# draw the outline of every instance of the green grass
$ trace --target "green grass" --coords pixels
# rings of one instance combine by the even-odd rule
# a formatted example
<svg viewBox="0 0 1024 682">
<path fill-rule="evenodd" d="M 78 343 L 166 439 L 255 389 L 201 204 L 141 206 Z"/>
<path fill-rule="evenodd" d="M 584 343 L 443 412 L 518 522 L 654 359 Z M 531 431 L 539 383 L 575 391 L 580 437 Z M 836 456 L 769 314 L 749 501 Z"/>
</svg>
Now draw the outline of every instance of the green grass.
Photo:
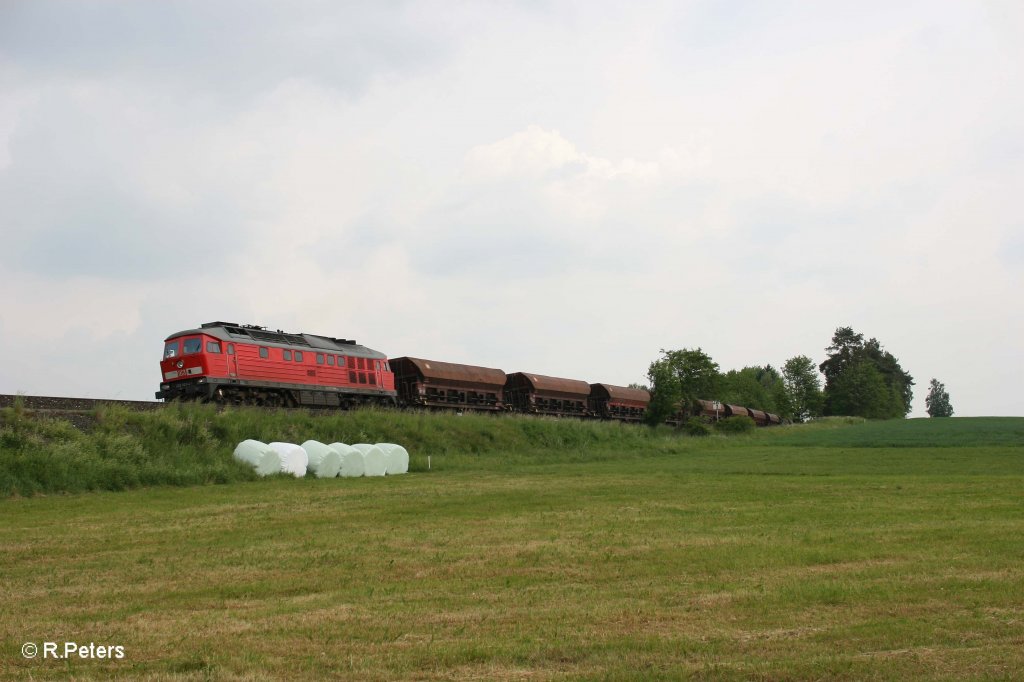
<svg viewBox="0 0 1024 682">
<path fill-rule="evenodd" d="M 936 427 L 915 422 L 809 425 L 736 437 L 678 438 L 642 430 L 561 433 L 558 445 L 501 451 L 476 434 L 476 450 L 454 446 L 469 422 L 451 418 L 448 443 L 427 423 L 400 422 L 433 448 L 432 470 L 379 479 L 269 479 L 233 484 L 6 499 L 0 507 L 0 678 L 201 680 L 208 679 L 885 679 L 1015 679 L 1024 668 L 1024 460 L 1019 420 L 946 420 Z M 127 650 L 124 661 L 26 661 L 18 652 L 23 641 L 119 643 Z M 545 426 L 500 422 L 506 438 L 529 438 Z M 614 457 L 619 438 L 637 439 Z M 271 415 L 262 429 L 286 428 Z"/>
<path fill-rule="evenodd" d="M 922 418 L 906 420 L 869 421 L 856 418 L 831 418 L 796 428 L 766 430 L 763 436 L 770 439 L 774 444 L 788 446 L 869 447 L 971 447 L 975 446 L 1020 445 L 1024 442 L 1024 419 L 1013 417 L 954 418 Z"/>
<path fill-rule="evenodd" d="M 248 467 L 233 461 L 230 454 L 240 441 L 251 438 L 266 442 L 279 441 L 299 443 L 312 439 L 327 443 L 398 442 L 411 451 L 410 470 L 427 470 L 429 457 L 447 457 L 449 466 L 479 467 L 481 459 L 500 458 L 522 462 L 551 460 L 582 461 L 639 456 L 643 453 L 679 450 L 685 439 L 668 427 L 651 428 L 606 422 L 504 416 L 439 414 L 368 409 L 345 413 L 246 409 L 217 411 L 213 406 L 180 405 L 154 412 L 134 412 L 115 406 L 98 408 L 83 431 L 62 420 L 36 418 L 19 407 L 0 409 L 0 496 L 127 489 L 161 485 L 191 485 L 253 481 L 256 477 Z"/>
</svg>

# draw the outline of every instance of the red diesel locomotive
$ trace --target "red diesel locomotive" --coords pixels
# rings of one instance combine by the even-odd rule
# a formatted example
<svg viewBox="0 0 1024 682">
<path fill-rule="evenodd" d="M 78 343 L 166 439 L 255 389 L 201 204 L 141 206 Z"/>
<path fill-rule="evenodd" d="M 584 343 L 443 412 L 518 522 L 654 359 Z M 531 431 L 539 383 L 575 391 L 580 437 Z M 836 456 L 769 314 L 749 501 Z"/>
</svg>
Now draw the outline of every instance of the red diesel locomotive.
<svg viewBox="0 0 1024 682">
<path fill-rule="evenodd" d="M 168 400 L 194 400 L 224 404 L 293 407 L 323 407 L 346 408 L 366 404 L 395 405 L 397 396 L 393 375 L 385 355 L 349 340 L 306 334 L 294 334 L 270 331 L 262 327 L 212 321 L 198 328 L 179 332 L 166 338 L 161 368 L 163 379 L 157 398 Z"/>
<path fill-rule="evenodd" d="M 646 390 L 524 373 L 506 374 L 503 370 L 407 357 L 391 358 L 350 340 L 307 334 L 292 334 L 249 325 L 213 321 L 167 337 L 161 367 L 163 382 L 155 397 L 169 401 L 190 400 L 222 404 L 291 407 L 347 408 L 368 404 L 494 412 L 508 411 L 540 415 L 600 418 L 631 422 L 642 422 L 651 397 Z M 693 415 L 709 421 L 731 415 L 744 414 L 752 417 L 759 426 L 780 422 L 779 417 L 756 410 L 700 400 L 697 407 L 674 414 L 668 423 L 678 424 Z"/>
</svg>

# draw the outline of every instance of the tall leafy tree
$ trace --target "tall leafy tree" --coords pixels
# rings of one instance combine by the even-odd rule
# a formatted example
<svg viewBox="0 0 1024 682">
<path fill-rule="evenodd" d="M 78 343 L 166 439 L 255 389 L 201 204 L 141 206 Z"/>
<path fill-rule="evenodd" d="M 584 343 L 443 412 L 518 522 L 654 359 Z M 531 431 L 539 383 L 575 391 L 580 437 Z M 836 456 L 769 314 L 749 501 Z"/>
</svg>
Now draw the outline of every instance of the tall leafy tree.
<svg viewBox="0 0 1024 682">
<path fill-rule="evenodd" d="M 950 401 L 950 397 L 943 384 L 933 377 L 930 382 L 929 391 L 925 399 L 927 411 L 930 417 L 951 417 L 954 411 Z"/>
<path fill-rule="evenodd" d="M 876 367 L 882 375 L 887 386 L 893 394 L 893 417 L 904 417 L 910 412 L 913 395 L 913 378 L 903 370 L 896 357 L 883 349 L 877 339 L 872 338 L 864 345 L 864 354 Z"/>
<path fill-rule="evenodd" d="M 783 374 L 786 394 L 789 402 L 791 419 L 802 422 L 810 418 L 821 415 L 824 401 L 818 369 L 810 358 L 802 354 L 789 359 L 783 366 Z"/>
<path fill-rule="evenodd" d="M 718 363 L 714 362 L 710 356 L 703 352 L 701 348 L 663 352 L 678 380 L 681 397 L 688 402 L 697 399 L 714 399 L 718 392 L 721 382 L 721 375 Z"/>
<path fill-rule="evenodd" d="M 745 406 L 758 409 L 773 409 L 766 406 L 770 399 L 764 386 L 759 380 L 760 367 L 746 367 L 740 370 L 730 370 L 723 375 L 721 383 L 722 390 L 719 395 L 720 400 L 725 403 Z"/>
<path fill-rule="evenodd" d="M 759 380 L 765 388 L 771 398 L 769 407 L 764 409 L 776 413 L 787 419 L 792 419 L 793 413 L 793 408 L 786 389 L 783 375 L 776 369 L 770 365 L 765 365 L 759 374 Z"/>
<path fill-rule="evenodd" d="M 877 339 L 864 340 L 863 334 L 856 333 L 851 327 L 841 327 L 836 330 L 830 346 L 825 349 L 829 356 L 819 367 L 826 379 L 824 413 L 835 415 L 843 414 L 876 418 L 905 417 L 911 407 L 913 379 L 910 374 L 904 371 L 895 357 L 881 346 Z M 879 380 L 884 391 L 876 390 Z"/>
<path fill-rule="evenodd" d="M 662 349 L 662 357 L 650 364 L 648 375 L 652 391 L 652 402 L 648 409 L 650 423 L 659 423 L 675 411 L 677 405 L 681 402 L 688 404 L 696 399 L 713 399 L 717 397 L 721 382 L 719 367 L 701 348 L 669 351 Z"/>
<path fill-rule="evenodd" d="M 851 327 L 841 327 L 836 330 L 833 336 L 831 345 L 826 348 L 827 359 L 818 367 L 826 379 L 826 389 L 848 368 L 853 364 L 864 348 L 864 339 L 863 334 L 856 333 Z"/>
<path fill-rule="evenodd" d="M 647 409 L 646 418 L 649 424 L 658 424 L 663 422 L 675 412 L 681 399 L 681 395 L 678 378 L 666 358 L 662 357 L 650 364 L 648 374 L 651 396 L 651 400 Z"/>
<path fill-rule="evenodd" d="M 779 414 L 789 418 L 791 411 L 790 405 L 782 377 L 777 370 L 770 365 L 764 366 L 749 366 L 739 370 L 731 370 L 722 376 L 720 398 L 723 402 L 741 405 Z"/>
<path fill-rule="evenodd" d="M 859 416 L 871 419 L 881 419 L 902 416 L 894 402 L 894 395 L 886 385 L 882 373 L 869 360 L 859 360 L 850 365 L 833 383 L 829 397 L 829 407 L 832 414 Z"/>
</svg>

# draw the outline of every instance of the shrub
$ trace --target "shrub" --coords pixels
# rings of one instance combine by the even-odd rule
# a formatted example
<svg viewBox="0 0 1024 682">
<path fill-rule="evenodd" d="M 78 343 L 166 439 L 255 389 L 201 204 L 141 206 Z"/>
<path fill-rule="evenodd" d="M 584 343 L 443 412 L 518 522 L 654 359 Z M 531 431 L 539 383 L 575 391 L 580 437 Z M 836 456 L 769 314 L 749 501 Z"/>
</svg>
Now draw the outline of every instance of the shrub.
<svg viewBox="0 0 1024 682">
<path fill-rule="evenodd" d="M 721 433 L 726 434 L 740 434 L 752 432 L 756 427 L 754 420 L 747 416 L 732 416 L 719 421 L 716 425 L 716 430 Z"/>
<path fill-rule="evenodd" d="M 711 435 L 712 431 L 711 428 L 698 417 L 692 417 L 683 424 L 682 428 L 689 436 L 703 437 Z"/>
</svg>

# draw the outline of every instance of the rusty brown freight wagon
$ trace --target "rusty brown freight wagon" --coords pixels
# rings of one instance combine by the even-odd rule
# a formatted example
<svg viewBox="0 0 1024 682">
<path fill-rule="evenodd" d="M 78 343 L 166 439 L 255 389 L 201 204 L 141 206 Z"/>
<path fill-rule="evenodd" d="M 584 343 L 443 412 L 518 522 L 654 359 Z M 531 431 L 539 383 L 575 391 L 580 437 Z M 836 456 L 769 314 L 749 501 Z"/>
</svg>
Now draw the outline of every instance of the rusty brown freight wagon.
<svg viewBox="0 0 1024 682">
<path fill-rule="evenodd" d="M 714 422 L 725 416 L 725 411 L 724 406 L 721 402 L 700 399 L 695 401 L 695 406 L 696 415 L 706 422 Z"/>
<path fill-rule="evenodd" d="M 725 404 L 726 416 L 743 416 L 752 417 L 750 409 L 739 405 Z"/>
<path fill-rule="evenodd" d="M 749 411 L 752 418 L 757 426 L 767 426 L 770 422 L 767 414 L 763 411 L 756 409 L 751 408 Z"/>
<path fill-rule="evenodd" d="M 588 415 L 588 402 L 591 391 L 590 385 L 583 381 L 520 372 L 508 375 L 504 388 L 505 402 L 515 411 L 524 413 L 563 416 L 583 417 Z"/>
<path fill-rule="evenodd" d="M 591 411 L 594 415 L 604 419 L 615 419 L 625 421 L 642 421 L 650 401 L 650 394 L 647 390 L 623 387 L 605 384 L 590 384 L 591 391 L 589 402 Z"/>
<path fill-rule="evenodd" d="M 395 384 L 400 404 L 410 406 L 463 409 L 486 411 L 499 411 L 504 409 L 503 390 L 507 378 L 503 370 L 408 357 L 390 359 L 390 365 L 395 377 Z"/>
</svg>

